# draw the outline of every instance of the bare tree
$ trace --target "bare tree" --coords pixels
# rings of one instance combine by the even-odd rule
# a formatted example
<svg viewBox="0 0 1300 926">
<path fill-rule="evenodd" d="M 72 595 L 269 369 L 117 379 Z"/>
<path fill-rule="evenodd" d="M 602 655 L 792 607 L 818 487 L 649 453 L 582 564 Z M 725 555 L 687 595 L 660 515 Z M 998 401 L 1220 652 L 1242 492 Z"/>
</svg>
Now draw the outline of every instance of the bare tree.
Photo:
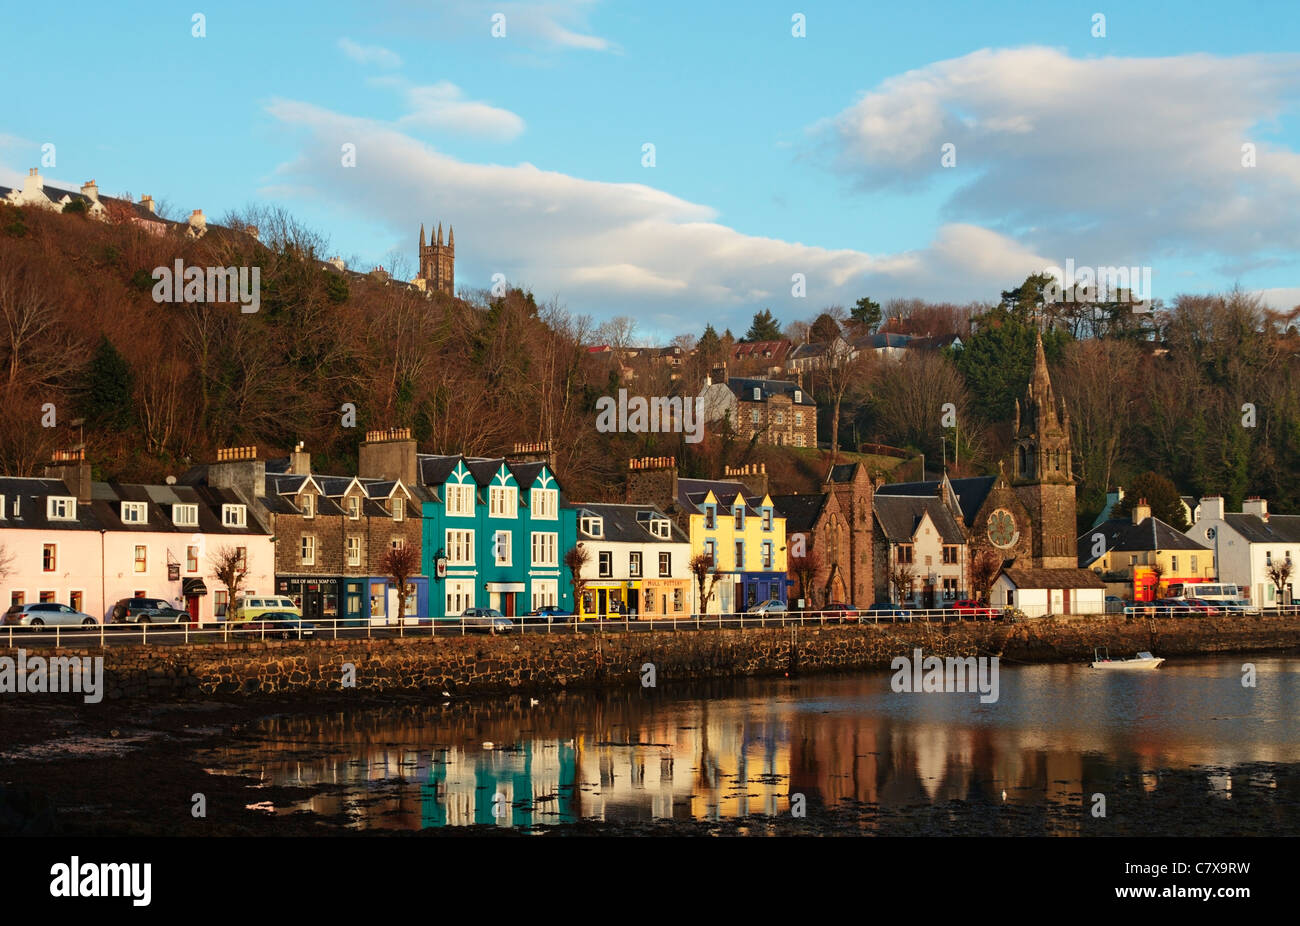
<svg viewBox="0 0 1300 926">
<path fill-rule="evenodd" d="M 0 581 L 6 578 L 12 573 L 15 555 L 7 549 L 6 545 L 0 544 Z"/>
<path fill-rule="evenodd" d="M 587 580 L 582 574 L 586 567 L 591 562 L 591 553 L 583 544 L 579 543 L 566 552 L 563 559 L 565 565 L 570 571 L 574 597 L 573 609 L 575 616 L 581 612 L 580 603 Z"/>
<path fill-rule="evenodd" d="M 889 575 L 894 591 L 896 603 L 901 604 L 911 596 L 915 578 L 915 574 L 912 564 L 899 562 L 896 561 L 891 568 Z"/>
<path fill-rule="evenodd" d="M 799 582 L 800 598 L 811 600 L 810 591 L 814 586 L 823 567 L 823 561 L 819 547 L 808 547 L 802 555 L 789 557 L 789 570 Z"/>
<path fill-rule="evenodd" d="M 227 609 L 225 617 L 229 621 L 234 613 L 238 594 L 248 574 L 248 564 L 245 549 L 231 545 L 222 545 L 208 557 L 215 579 L 221 583 L 227 593 Z"/>
<path fill-rule="evenodd" d="M 714 566 L 714 559 L 710 554 L 700 553 L 691 558 L 687 567 L 694 577 L 697 585 L 698 593 L 697 603 L 701 614 L 707 613 L 707 606 L 713 595 L 720 577 Z"/>
<path fill-rule="evenodd" d="M 982 603 L 987 603 L 991 587 L 1002 565 L 1003 557 L 996 551 L 988 547 L 981 547 L 972 551 L 970 559 L 970 574 L 971 594 Z"/>
<path fill-rule="evenodd" d="M 1289 557 L 1283 560 L 1274 559 L 1269 562 L 1265 571 L 1277 590 L 1277 600 L 1279 604 L 1283 604 L 1284 590 L 1293 571 L 1292 561 Z"/>
<path fill-rule="evenodd" d="M 826 348 L 814 363 L 813 380 L 819 385 L 831 402 L 831 433 L 830 437 L 831 463 L 836 462 L 838 456 L 841 409 L 845 396 L 854 385 L 861 384 L 865 378 L 867 354 L 855 352 L 842 338 L 837 336 L 827 344 Z"/>
<path fill-rule="evenodd" d="M 1153 594 L 1156 598 L 1161 597 L 1161 580 L 1166 571 L 1164 565 L 1159 561 L 1158 557 L 1155 557 L 1149 567 L 1155 579 Z"/>
<path fill-rule="evenodd" d="M 408 579 L 420 571 L 420 551 L 415 545 L 403 545 L 389 548 L 385 553 L 382 560 L 382 567 L 386 575 L 392 579 L 398 590 L 398 626 L 405 624 L 407 598 L 412 588 L 408 583 Z"/>
</svg>

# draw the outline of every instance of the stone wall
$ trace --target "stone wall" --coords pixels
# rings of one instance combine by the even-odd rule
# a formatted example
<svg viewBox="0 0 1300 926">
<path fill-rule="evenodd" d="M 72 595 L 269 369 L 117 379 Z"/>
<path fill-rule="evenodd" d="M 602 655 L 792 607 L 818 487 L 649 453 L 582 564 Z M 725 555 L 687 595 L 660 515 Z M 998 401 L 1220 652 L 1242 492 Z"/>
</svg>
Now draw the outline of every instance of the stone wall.
<svg viewBox="0 0 1300 926">
<path fill-rule="evenodd" d="M 246 694 L 309 695 L 314 692 L 342 690 L 346 663 L 354 666 L 357 691 L 448 692 L 461 695 L 638 685 L 644 664 L 654 664 L 657 687 L 673 681 L 889 667 L 890 660 L 919 646 L 926 655 L 1001 655 L 1005 662 L 1080 662 L 1092 659 L 1094 646 L 1108 646 L 1113 657 L 1148 649 L 1164 657 L 1287 649 L 1300 645 L 1300 618 L 1154 620 L 1127 622 L 1118 617 L 1000 624 L 814 626 L 759 629 L 536 635 L 418 637 L 194 645 L 114 646 L 101 650 L 62 650 L 63 655 L 105 656 L 106 700 L 137 698 L 179 700 Z M 48 655 L 54 651 L 42 648 L 28 653 Z"/>
</svg>

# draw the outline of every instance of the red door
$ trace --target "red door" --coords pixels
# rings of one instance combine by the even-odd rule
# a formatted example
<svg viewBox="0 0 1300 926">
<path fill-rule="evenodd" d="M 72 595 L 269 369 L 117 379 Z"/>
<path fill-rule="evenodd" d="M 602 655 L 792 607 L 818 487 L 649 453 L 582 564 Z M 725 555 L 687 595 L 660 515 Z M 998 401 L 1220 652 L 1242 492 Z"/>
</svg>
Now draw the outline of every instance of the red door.
<svg viewBox="0 0 1300 926">
<path fill-rule="evenodd" d="M 516 593 L 505 593 L 503 596 L 503 615 L 507 617 L 514 617 L 516 614 Z"/>
<path fill-rule="evenodd" d="M 197 627 L 199 623 L 199 596 L 195 595 L 191 595 L 186 598 L 187 609 L 191 618 L 190 625 Z"/>
</svg>

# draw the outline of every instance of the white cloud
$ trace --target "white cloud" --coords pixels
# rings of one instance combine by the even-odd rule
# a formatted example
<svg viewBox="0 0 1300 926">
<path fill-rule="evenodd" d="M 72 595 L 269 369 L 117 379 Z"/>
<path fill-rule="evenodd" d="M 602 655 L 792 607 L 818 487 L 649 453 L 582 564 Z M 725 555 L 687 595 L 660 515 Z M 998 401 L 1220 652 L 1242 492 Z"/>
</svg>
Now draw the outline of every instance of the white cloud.
<svg viewBox="0 0 1300 926">
<path fill-rule="evenodd" d="M 1052 49 L 1036 47 L 1010 50 L 983 50 L 889 78 L 836 116 L 812 127 L 836 164 L 866 190 L 915 190 L 936 182 L 961 181 L 944 205 L 945 218 L 979 223 L 1025 240 L 1060 264 L 1067 256 L 1088 264 L 1154 264 L 1160 256 L 1245 255 L 1294 250 L 1300 243 L 1300 154 L 1269 141 L 1269 128 L 1300 95 L 1300 54 L 1077 59 Z M 950 142 L 956 146 L 957 168 L 940 167 L 941 146 Z M 1242 144 L 1257 145 L 1257 167 L 1242 167 Z"/>
<path fill-rule="evenodd" d="M 603 317 L 626 313 L 658 321 L 664 334 L 701 329 L 706 321 L 743 331 L 755 309 L 767 304 L 782 318 L 806 317 L 833 301 L 846 305 L 865 293 L 968 299 L 971 291 L 998 292 L 1045 266 L 1046 261 L 998 233 L 965 225 L 944 226 L 930 248 L 899 255 L 872 255 L 744 234 L 719 222 L 715 210 L 642 184 L 591 181 L 521 163 L 513 166 L 466 163 L 439 152 L 390 126 L 294 101 L 276 101 L 268 109 L 275 118 L 308 134 L 298 159 L 279 168 L 277 181 L 319 189 L 354 215 L 392 230 L 393 240 L 375 245 L 378 254 L 393 246 L 414 248 L 415 231 L 421 222 L 456 226 L 458 281 L 473 287 L 487 287 L 496 272 L 546 298 L 554 295 L 575 310 Z M 344 140 L 363 138 L 356 169 L 340 171 L 335 153 Z M 791 298 L 791 275 L 805 273 L 808 298 Z"/>
<path fill-rule="evenodd" d="M 455 24 L 457 33 L 490 35 L 495 13 L 504 15 L 506 33 L 503 41 L 514 41 L 530 47 L 559 50 L 570 49 L 598 51 L 619 51 L 617 44 L 592 32 L 588 22 L 590 12 L 600 0 L 529 0 L 509 2 L 498 0 L 443 0 L 430 11 L 437 19 L 439 27 L 433 34 L 448 35 L 447 23 Z"/>
<path fill-rule="evenodd" d="M 399 124 L 420 126 L 506 141 L 514 139 L 524 131 L 524 120 L 514 113 L 482 102 L 464 99 L 462 89 L 449 82 L 443 81 L 432 85 L 407 87 L 405 90 L 412 112 L 399 119 Z"/>
<path fill-rule="evenodd" d="M 386 69 L 396 69 L 402 65 L 402 59 L 397 53 L 377 45 L 362 45 L 345 38 L 341 38 L 338 43 L 340 48 L 349 58 L 362 64 L 369 65 L 373 64 Z"/>
</svg>

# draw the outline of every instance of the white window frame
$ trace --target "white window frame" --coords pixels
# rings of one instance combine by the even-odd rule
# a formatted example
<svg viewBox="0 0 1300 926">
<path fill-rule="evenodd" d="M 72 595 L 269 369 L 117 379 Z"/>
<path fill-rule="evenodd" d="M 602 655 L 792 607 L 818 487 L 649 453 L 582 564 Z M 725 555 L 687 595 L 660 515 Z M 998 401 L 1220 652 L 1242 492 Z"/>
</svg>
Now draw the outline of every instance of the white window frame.
<svg viewBox="0 0 1300 926">
<path fill-rule="evenodd" d="M 316 512 L 315 498 L 312 493 L 308 492 L 303 494 L 302 499 L 302 517 L 305 519 L 314 519 Z"/>
<path fill-rule="evenodd" d="M 348 535 L 346 539 L 346 562 L 349 567 L 359 567 L 361 564 L 361 539 L 360 535 Z"/>
<path fill-rule="evenodd" d="M 512 546 L 512 532 L 507 530 L 495 530 L 493 536 L 493 548 L 494 562 L 496 566 L 511 566 L 513 553 Z M 504 544 L 500 541 L 504 537 Z"/>
<path fill-rule="evenodd" d="M 592 515 L 586 515 L 581 520 L 581 528 L 582 532 L 593 538 L 603 538 L 603 517 Z"/>
<path fill-rule="evenodd" d="M 518 504 L 517 488 L 510 486 L 490 486 L 489 491 L 489 506 L 490 516 L 510 519 L 517 518 Z"/>
<path fill-rule="evenodd" d="M 65 496 L 48 496 L 47 501 L 47 520 L 70 521 L 76 520 L 76 498 Z"/>
<path fill-rule="evenodd" d="M 172 517 L 173 523 L 177 526 L 193 527 L 198 525 L 198 505 L 177 503 L 172 505 Z"/>
<path fill-rule="evenodd" d="M 449 566 L 475 566 L 475 532 L 471 529 L 459 529 L 447 528 L 445 532 L 445 541 L 444 548 Z M 465 554 L 463 558 L 459 557 L 461 553 Z"/>
<path fill-rule="evenodd" d="M 392 517 L 394 522 L 402 522 L 405 518 L 405 498 L 401 497 L 394 497 L 391 502 L 392 510 Z"/>
<path fill-rule="evenodd" d="M 147 524 L 147 503 L 136 501 L 121 501 L 120 506 L 120 519 L 125 524 Z"/>
<path fill-rule="evenodd" d="M 630 578 L 642 578 L 643 558 L 641 551 L 629 551 L 628 573 Z"/>
<path fill-rule="evenodd" d="M 133 548 L 133 575 L 147 575 L 149 557 L 147 544 L 136 544 Z M 144 550 L 143 568 L 137 568 L 141 561 L 138 554 L 140 550 Z"/>
<path fill-rule="evenodd" d="M 658 557 L 659 563 L 659 577 L 671 577 L 672 565 L 672 554 L 669 552 L 660 552 Z"/>
<path fill-rule="evenodd" d="M 475 488 L 473 484 L 453 483 L 447 483 L 446 515 L 456 517 L 469 517 L 474 515 L 475 495 Z"/>
<path fill-rule="evenodd" d="M 558 567 L 558 534 L 553 532 L 531 532 L 531 565 L 535 567 Z"/>
<path fill-rule="evenodd" d="M 531 608 L 534 612 L 541 607 L 558 605 L 559 591 L 557 579 L 533 579 L 531 591 Z"/>
<path fill-rule="evenodd" d="M 532 517 L 537 520 L 558 520 L 558 497 L 559 493 L 557 489 L 546 489 L 532 488 L 530 492 L 530 505 L 532 512 Z"/>
<path fill-rule="evenodd" d="M 598 578 L 613 578 L 613 562 L 612 551 L 605 550 L 603 551 L 598 551 L 597 560 L 597 566 Z"/>
<path fill-rule="evenodd" d="M 193 574 L 200 571 L 201 565 L 199 558 L 199 545 L 195 545 L 191 544 L 186 546 L 186 572 Z M 191 559 L 194 565 L 190 567 Z M 193 557 L 189 554 L 193 550 Z"/>
<path fill-rule="evenodd" d="M 306 566 L 314 566 L 316 559 L 316 539 L 315 535 L 307 534 L 303 534 L 300 540 L 300 564 Z"/>
<path fill-rule="evenodd" d="M 224 526 L 231 527 L 247 527 L 247 507 L 242 504 L 223 504 L 222 509 L 222 522 Z"/>
<path fill-rule="evenodd" d="M 361 516 L 362 506 L 362 498 L 354 494 L 348 497 L 348 514 L 350 520 L 359 520 Z"/>
</svg>

